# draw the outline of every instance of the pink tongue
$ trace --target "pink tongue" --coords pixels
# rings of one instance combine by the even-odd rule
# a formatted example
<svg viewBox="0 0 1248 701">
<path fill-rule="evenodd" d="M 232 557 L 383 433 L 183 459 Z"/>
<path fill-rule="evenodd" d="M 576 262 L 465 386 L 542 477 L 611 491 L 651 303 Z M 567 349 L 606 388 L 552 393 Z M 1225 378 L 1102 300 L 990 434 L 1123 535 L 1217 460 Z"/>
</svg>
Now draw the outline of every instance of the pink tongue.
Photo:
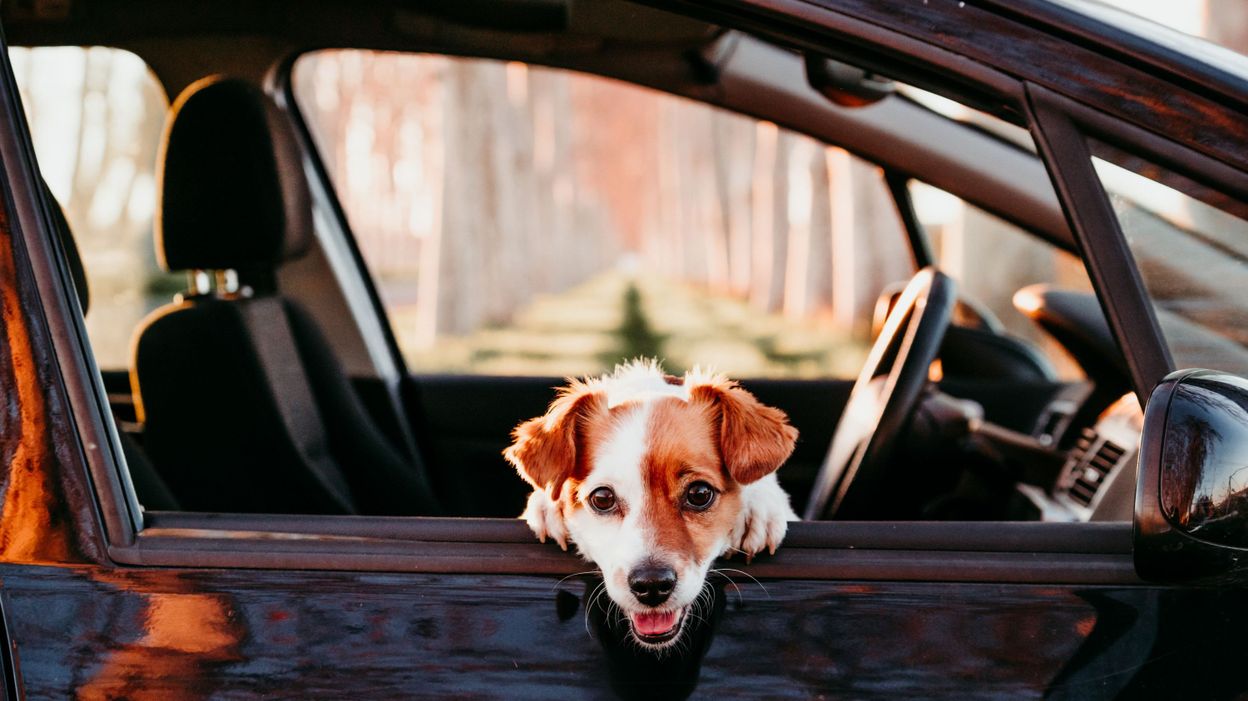
<svg viewBox="0 0 1248 701">
<path fill-rule="evenodd" d="M 658 635 L 669 632 L 675 626 L 677 615 L 675 611 L 656 613 L 632 613 L 632 620 L 635 630 L 639 633 L 645 635 Z"/>
</svg>

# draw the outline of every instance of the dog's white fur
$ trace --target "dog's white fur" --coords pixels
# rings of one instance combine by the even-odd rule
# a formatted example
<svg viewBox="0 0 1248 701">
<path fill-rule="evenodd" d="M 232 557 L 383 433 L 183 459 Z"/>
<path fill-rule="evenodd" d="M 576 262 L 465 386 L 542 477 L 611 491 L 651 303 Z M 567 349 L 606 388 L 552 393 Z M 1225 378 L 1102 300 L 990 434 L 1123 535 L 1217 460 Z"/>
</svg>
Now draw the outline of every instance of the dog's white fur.
<svg viewBox="0 0 1248 701">
<path fill-rule="evenodd" d="M 789 521 L 798 519 L 773 471 L 749 483 L 728 485 L 739 497 L 739 512 L 701 557 L 665 549 L 655 528 L 645 520 L 648 513 L 667 504 L 655 503 L 643 480 L 643 463 L 652 440 L 647 432 L 664 428 L 651 426 L 651 412 L 658 401 L 673 398 L 689 404 L 693 387 L 717 384 L 749 396 L 721 376 L 696 370 L 687 374 L 678 385 L 666 379 L 656 362 L 637 361 L 620 367 L 612 374 L 582 382 L 572 382 L 564 397 L 575 391 L 602 394 L 608 409 L 630 405 L 631 409 L 609 424 L 607 435 L 595 436 L 597 442 L 589 472 L 577 483 L 584 486 L 577 497 L 582 503 L 594 489 L 604 486 L 612 489 L 620 506 L 620 517 L 608 518 L 582 504 L 577 508 L 570 496 L 559 497 L 561 483 L 542 484 L 531 476 L 533 465 L 526 466 L 521 456 L 522 430 L 517 428 L 517 442 L 506 455 L 535 486 L 522 517 L 540 540 L 552 539 L 565 549 L 571 541 L 583 557 L 599 565 L 609 597 L 628 615 L 652 612 L 656 609 L 639 603 L 627 584 L 630 571 L 644 563 L 658 559 L 671 564 L 677 575 L 676 587 L 659 610 L 684 613 L 700 593 L 715 556 L 742 553 L 750 558 L 766 548 L 773 553 L 784 538 Z M 788 456 L 796 433 L 785 423 L 782 428 L 789 444 L 779 461 Z M 784 416 L 777 411 L 757 405 L 763 410 Z M 546 429 L 552 425 L 548 413 Z"/>
<path fill-rule="evenodd" d="M 773 555 L 787 533 L 788 522 L 799 519 L 791 506 L 789 496 L 781 487 L 774 473 L 742 487 L 742 509 L 729 539 L 730 545 L 725 554 L 736 552 L 752 557 L 766 548 Z"/>
</svg>

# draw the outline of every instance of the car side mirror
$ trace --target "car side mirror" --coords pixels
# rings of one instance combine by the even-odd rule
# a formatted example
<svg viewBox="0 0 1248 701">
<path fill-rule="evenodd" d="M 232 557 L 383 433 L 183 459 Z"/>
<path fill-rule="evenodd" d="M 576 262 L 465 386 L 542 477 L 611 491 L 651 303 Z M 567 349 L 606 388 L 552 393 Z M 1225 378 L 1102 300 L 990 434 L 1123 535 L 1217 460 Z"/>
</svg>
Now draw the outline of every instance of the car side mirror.
<svg viewBox="0 0 1248 701">
<path fill-rule="evenodd" d="M 1137 573 L 1145 579 L 1162 582 L 1248 582 L 1248 379 L 1209 370 L 1184 370 L 1168 375 L 1152 394 L 1146 407 L 1139 459 L 1135 514 L 1135 561 Z"/>
</svg>

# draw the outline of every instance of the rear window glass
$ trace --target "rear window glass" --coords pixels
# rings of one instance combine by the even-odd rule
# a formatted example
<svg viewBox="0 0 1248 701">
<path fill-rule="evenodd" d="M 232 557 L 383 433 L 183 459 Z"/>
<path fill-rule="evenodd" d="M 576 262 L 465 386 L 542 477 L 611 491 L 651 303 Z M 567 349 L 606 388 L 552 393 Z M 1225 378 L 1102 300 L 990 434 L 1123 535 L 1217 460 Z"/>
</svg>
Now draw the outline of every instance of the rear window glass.
<svg viewBox="0 0 1248 701">
<path fill-rule="evenodd" d="M 129 345 L 134 329 L 148 312 L 168 300 L 182 285 L 158 269 L 151 240 L 155 197 L 155 164 L 168 101 L 159 83 L 140 57 L 124 50 L 102 47 L 10 48 L 10 55 L 41 171 L 51 191 L 66 214 L 82 258 L 91 294 L 91 307 L 86 318 L 89 339 L 101 369 L 123 369 L 129 366 Z"/>
</svg>

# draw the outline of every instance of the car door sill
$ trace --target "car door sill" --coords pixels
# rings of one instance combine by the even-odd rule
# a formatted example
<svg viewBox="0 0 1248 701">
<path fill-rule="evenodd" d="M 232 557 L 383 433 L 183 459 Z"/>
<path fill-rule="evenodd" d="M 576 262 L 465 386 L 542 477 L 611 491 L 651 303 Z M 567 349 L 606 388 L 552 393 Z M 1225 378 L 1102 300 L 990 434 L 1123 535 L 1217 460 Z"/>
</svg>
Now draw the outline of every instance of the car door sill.
<svg viewBox="0 0 1248 701">
<path fill-rule="evenodd" d="M 110 547 L 111 558 L 122 564 L 181 567 L 348 570 L 413 572 L 566 575 L 586 569 L 582 561 L 551 543 L 538 544 L 520 520 L 504 519 L 254 515 L 151 512 L 134 545 Z M 747 565 L 740 557 L 721 563 L 762 579 L 803 579 L 978 582 L 1121 585 L 1138 583 L 1131 557 L 1131 523 L 1070 524 L 949 522 L 824 522 L 792 524 L 784 546 L 774 555 L 762 555 Z"/>
</svg>

